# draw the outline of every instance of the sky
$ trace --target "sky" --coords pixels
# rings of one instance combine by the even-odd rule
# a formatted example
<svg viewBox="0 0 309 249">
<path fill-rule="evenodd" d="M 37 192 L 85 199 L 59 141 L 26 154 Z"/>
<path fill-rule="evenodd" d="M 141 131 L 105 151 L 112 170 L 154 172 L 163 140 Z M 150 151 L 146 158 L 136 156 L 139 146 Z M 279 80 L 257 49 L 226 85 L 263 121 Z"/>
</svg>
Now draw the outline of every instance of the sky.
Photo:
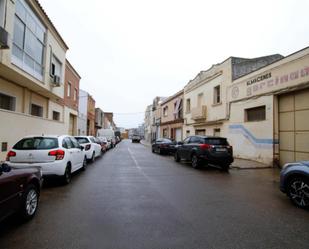
<svg viewBox="0 0 309 249">
<path fill-rule="evenodd" d="M 309 0 L 261 0 L 257 1 L 243 0 L 218 0 L 214 1 L 202 0 L 86 0 L 39 0 L 46 12 L 69 47 L 67 58 L 82 77 L 80 84 L 81 89 L 88 91 L 96 100 L 96 106 L 107 112 L 114 112 L 114 118 L 117 126 L 128 128 L 136 127 L 143 122 L 144 112 L 146 108 L 156 96 L 170 96 L 179 91 L 202 70 L 206 70 L 214 64 L 220 63 L 230 56 L 253 58 L 277 53 L 286 56 L 303 48 L 309 46 L 309 20 L 308 16 Z"/>
</svg>

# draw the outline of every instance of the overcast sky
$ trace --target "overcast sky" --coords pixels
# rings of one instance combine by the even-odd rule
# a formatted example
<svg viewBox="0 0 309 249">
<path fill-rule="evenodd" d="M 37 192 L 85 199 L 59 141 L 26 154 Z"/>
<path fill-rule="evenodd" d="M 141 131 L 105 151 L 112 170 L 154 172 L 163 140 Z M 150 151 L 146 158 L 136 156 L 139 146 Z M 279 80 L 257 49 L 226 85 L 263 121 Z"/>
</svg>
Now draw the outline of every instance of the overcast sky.
<svg viewBox="0 0 309 249">
<path fill-rule="evenodd" d="M 96 105 L 105 111 L 111 111 L 115 113 L 115 121 L 118 126 L 129 128 L 134 127 L 143 122 L 144 112 L 155 96 L 169 96 L 180 90 L 202 70 L 206 70 L 214 64 L 221 62 L 231 56 L 250 58 L 279 53 L 285 56 L 303 48 L 309 46 L 309 21 L 308 14 L 309 0 L 261 0 L 257 1 L 243 0 L 218 0 L 214 1 L 200 0 L 190 0 L 186 1 L 176 0 L 82 0 L 39 0 L 59 32 L 70 48 L 66 56 L 82 77 L 81 88 L 89 92 L 96 99 Z"/>
</svg>

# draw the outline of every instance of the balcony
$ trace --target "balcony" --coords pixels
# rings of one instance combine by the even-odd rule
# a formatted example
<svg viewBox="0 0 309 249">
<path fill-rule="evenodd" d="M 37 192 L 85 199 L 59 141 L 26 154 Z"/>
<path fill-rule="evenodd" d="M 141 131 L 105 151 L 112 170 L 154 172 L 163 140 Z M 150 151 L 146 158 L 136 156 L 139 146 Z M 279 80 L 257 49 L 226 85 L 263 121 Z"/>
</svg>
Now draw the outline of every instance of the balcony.
<svg viewBox="0 0 309 249">
<path fill-rule="evenodd" d="M 205 120 L 207 116 L 207 106 L 205 105 L 203 105 L 199 107 L 192 108 L 191 113 L 191 118 L 194 120 Z"/>
</svg>

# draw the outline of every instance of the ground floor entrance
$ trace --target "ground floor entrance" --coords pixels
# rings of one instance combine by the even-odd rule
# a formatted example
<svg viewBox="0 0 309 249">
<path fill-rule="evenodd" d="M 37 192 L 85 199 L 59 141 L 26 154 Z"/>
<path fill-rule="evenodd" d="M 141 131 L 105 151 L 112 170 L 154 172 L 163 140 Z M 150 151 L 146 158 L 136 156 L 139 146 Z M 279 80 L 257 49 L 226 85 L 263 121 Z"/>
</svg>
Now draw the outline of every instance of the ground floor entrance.
<svg viewBox="0 0 309 249">
<path fill-rule="evenodd" d="M 309 89 L 290 93 L 279 96 L 279 146 L 280 166 L 282 166 L 288 162 L 293 162 L 303 160 L 309 160 Z"/>
</svg>

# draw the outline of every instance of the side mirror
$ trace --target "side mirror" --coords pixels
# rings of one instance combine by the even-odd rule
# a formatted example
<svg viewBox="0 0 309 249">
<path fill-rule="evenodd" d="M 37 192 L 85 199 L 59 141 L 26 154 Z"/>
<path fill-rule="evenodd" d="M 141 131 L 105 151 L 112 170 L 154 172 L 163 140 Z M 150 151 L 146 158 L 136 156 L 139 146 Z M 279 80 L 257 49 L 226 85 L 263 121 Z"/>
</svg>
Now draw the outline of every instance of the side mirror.
<svg viewBox="0 0 309 249">
<path fill-rule="evenodd" d="M 83 151 L 84 150 L 84 146 L 80 145 L 80 150 Z"/>
</svg>

